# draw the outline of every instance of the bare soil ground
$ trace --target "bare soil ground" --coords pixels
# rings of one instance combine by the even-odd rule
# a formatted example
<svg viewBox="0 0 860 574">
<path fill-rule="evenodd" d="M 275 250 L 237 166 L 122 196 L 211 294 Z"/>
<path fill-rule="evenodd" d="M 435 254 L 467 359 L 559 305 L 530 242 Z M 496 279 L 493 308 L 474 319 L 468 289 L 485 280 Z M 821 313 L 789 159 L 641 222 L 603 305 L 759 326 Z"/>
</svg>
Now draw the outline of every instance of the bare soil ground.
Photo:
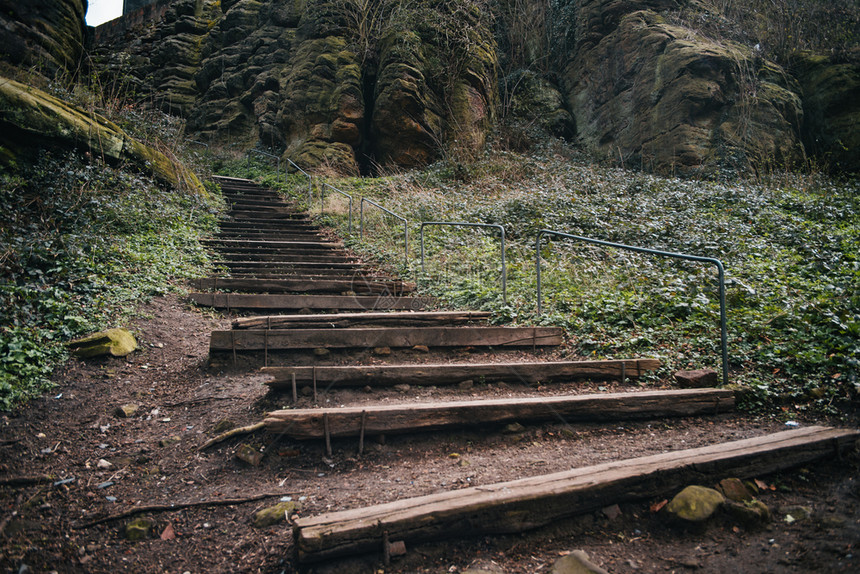
<svg viewBox="0 0 860 574">
<path fill-rule="evenodd" d="M 259 422 L 264 412 L 289 404 L 287 397 L 271 395 L 243 359 L 234 368 L 230 357 L 208 358 L 209 331 L 229 326 L 229 317 L 193 309 L 172 294 L 144 304 L 133 327 L 143 348 L 125 359 L 72 360 L 56 373 L 57 390 L 17 412 L 0 417 L 0 478 L 50 476 L 42 482 L 0 485 L 0 569 L 4 572 L 294 572 L 292 533 L 287 522 L 258 530 L 252 524 L 253 513 L 287 496 L 300 503 L 303 516 L 552 472 L 603 462 L 749 437 L 785 429 L 783 421 L 737 414 L 706 418 L 670 419 L 602 425 L 553 423 L 529 426 L 514 434 L 497 428 L 387 437 L 358 456 L 356 441 L 335 441 L 331 459 L 320 442 L 296 442 L 262 434 L 231 440 L 204 452 L 197 450 L 224 418 L 239 426 Z M 410 547 L 385 567 L 380 554 L 312 567 L 311 572 L 435 573 L 464 571 L 478 566 L 504 573 L 550 572 L 555 560 L 574 549 L 583 549 L 608 572 L 860 572 L 860 487 L 858 459 L 854 456 L 759 479 L 768 486 L 759 496 L 774 512 L 771 524 L 748 531 L 725 515 L 699 529 L 681 529 L 650 508 L 660 499 L 622 505 L 525 534 L 452 540 Z M 600 381 L 542 386 L 476 383 L 472 388 L 451 387 L 321 392 L 319 402 L 334 405 L 373 402 L 635 390 L 637 384 Z M 408 351 L 381 358 L 369 353 L 335 353 L 323 359 L 299 353 L 274 358 L 286 364 L 435 361 L 441 357 Z M 132 517 L 95 521 L 158 503 L 166 508 L 142 514 L 156 522 L 148 539 L 126 540 L 125 527 Z M 235 448 L 244 441 L 266 450 L 262 465 L 252 468 L 234 457 Z M 784 509 L 798 505 L 811 508 L 810 518 L 786 522 Z M 442 360 L 492 360 L 480 353 L 460 350 L 442 356 Z M 128 402 L 141 405 L 134 417 L 120 418 L 113 411 Z M 298 406 L 311 406 L 312 397 L 302 394 Z M 168 508 L 183 503 L 207 503 L 180 509 Z M 547 358 L 558 358 L 559 352 L 538 353 Z"/>
</svg>

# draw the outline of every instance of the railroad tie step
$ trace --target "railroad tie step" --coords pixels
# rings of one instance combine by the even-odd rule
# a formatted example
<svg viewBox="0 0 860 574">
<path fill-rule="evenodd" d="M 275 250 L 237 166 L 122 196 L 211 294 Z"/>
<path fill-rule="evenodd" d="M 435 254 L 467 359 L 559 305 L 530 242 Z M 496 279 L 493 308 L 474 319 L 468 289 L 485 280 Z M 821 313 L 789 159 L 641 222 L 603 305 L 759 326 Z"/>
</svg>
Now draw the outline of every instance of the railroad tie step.
<svg viewBox="0 0 860 574">
<path fill-rule="evenodd" d="M 522 532 L 595 511 L 612 504 L 633 502 L 671 495 L 690 483 L 715 482 L 728 477 L 748 479 L 837 456 L 853 447 L 860 436 L 860 431 L 818 427 L 809 427 L 742 440 L 589 466 L 562 472 L 399 500 L 383 504 L 296 519 L 293 532 L 298 562 L 309 563 L 356 554 L 383 550 L 383 540 L 398 540 L 411 544 L 435 540 Z"/>
<path fill-rule="evenodd" d="M 334 329 L 329 328 L 283 329 L 259 329 L 212 331 L 210 341 L 210 352 L 227 351 L 237 352 L 312 349 L 324 347 L 331 349 L 390 347 L 395 348 L 411 348 L 419 345 L 442 348 L 459 347 L 490 347 L 529 348 L 561 345 L 563 341 L 563 329 L 547 327 L 457 326 L 447 327 L 369 327 Z"/>
<path fill-rule="evenodd" d="M 661 363 L 658 359 L 628 359 L 620 360 L 541 362 L 530 361 L 497 363 L 375 365 L 292 367 L 263 367 L 262 373 L 271 377 L 266 383 L 272 390 L 289 391 L 294 381 L 298 384 L 308 384 L 314 380 L 327 388 L 376 386 L 388 387 L 403 383 L 420 386 L 432 386 L 454 385 L 466 380 L 493 382 L 510 382 L 531 384 L 587 378 L 594 378 L 599 380 L 637 378 L 660 367 Z M 251 325 L 255 318 L 236 320 Z"/>
<path fill-rule="evenodd" d="M 228 311 L 233 310 L 275 312 L 306 309 L 323 312 L 377 310 L 418 310 L 433 306 L 434 302 L 430 299 L 410 296 L 399 296 L 388 294 L 382 296 L 340 295 L 283 294 L 229 293 L 219 292 L 190 292 L 187 299 L 195 305 Z"/>
</svg>

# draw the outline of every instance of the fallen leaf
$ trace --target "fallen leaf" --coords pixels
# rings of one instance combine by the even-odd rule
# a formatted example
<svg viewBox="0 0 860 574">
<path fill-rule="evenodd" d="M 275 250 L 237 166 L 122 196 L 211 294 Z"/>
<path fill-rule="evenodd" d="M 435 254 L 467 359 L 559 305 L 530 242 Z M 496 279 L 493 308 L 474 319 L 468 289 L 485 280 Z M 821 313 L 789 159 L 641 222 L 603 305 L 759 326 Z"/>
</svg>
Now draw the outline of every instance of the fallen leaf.
<svg viewBox="0 0 860 574">
<path fill-rule="evenodd" d="M 164 529 L 160 536 L 161 540 L 171 540 L 176 537 L 175 532 L 171 524 L 169 522 Z"/>
<path fill-rule="evenodd" d="M 668 502 L 667 498 L 655 503 L 650 506 L 650 510 L 652 513 L 656 513 L 660 511 Z"/>
</svg>

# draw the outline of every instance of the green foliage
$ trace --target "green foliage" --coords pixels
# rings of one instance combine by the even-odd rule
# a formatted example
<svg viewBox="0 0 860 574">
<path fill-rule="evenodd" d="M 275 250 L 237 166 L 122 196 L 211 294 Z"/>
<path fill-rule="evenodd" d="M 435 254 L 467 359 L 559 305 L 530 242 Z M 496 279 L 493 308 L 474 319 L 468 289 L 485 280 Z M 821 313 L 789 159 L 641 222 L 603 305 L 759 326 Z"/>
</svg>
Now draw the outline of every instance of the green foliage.
<svg viewBox="0 0 860 574">
<path fill-rule="evenodd" d="M 746 389 L 746 408 L 771 409 L 779 405 L 831 411 L 844 400 L 857 398 L 860 353 L 860 186 L 856 180 L 837 182 L 814 175 L 787 175 L 766 182 L 736 181 L 707 182 L 649 176 L 626 170 L 600 168 L 576 158 L 554 154 L 527 158 L 496 152 L 466 166 L 441 162 L 421 172 L 370 180 L 343 180 L 333 183 L 344 191 L 373 198 L 411 221 L 410 273 L 428 292 L 453 305 L 493 310 L 497 320 L 564 325 L 578 354 L 590 357 L 616 358 L 647 355 L 663 359 L 665 366 L 657 375 L 665 377 L 680 368 L 721 367 L 718 294 L 714 266 L 590 246 L 563 239 L 544 239 L 541 248 L 544 316 L 536 316 L 535 237 L 541 227 L 626 244 L 717 258 L 724 263 L 728 276 L 730 380 Z M 490 231 L 427 228 L 425 240 L 427 274 L 420 273 L 418 223 L 429 219 L 504 224 L 508 240 L 508 305 L 503 304 L 500 292 L 498 238 Z M 380 222 L 388 228 L 365 236 L 376 254 L 388 254 L 395 263 L 402 257 L 402 224 Z M 332 212 L 328 218 L 345 229 L 345 215 Z"/>
<path fill-rule="evenodd" d="M 210 199 L 161 187 L 143 176 L 95 162 L 90 163 L 76 155 L 42 154 L 34 164 L 22 170 L 26 178 L 0 170 L 0 202 L 5 208 L 0 214 L 0 401 L 0 409 L 7 410 L 48 388 L 51 369 L 66 355 L 62 343 L 79 335 L 114 324 L 149 296 L 166 293 L 177 280 L 203 274 L 209 260 L 196 239 L 216 228 L 218 205 Z"/>
</svg>

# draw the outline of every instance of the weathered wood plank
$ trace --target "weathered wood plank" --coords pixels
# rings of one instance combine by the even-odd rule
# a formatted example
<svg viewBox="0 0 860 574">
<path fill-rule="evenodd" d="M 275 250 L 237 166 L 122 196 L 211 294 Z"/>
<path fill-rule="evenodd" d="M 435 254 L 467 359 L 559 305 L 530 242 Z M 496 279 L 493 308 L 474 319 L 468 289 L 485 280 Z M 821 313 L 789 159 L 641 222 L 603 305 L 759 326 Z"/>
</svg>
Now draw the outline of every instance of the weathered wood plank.
<svg viewBox="0 0 860 574">
<path fill-rule="evenodd" d="M 551 327 L 481 327 L 394 327 L 339 329 L 246 330 L 226 331 L 212 331 L 209 351 L 251 351 L 324 348 L 362 348 L 385 347 L 399 348 L 420 345 L 431 347 L 500 346 L 516 347 L 555 346 L 563 343 L 563 330 Z"/>
<path fill-rule="evenodd" d="M 345 313 L 321 315 L 277 315 L 259 316 L 235 319 L 232 323 L 232 329 L 277 328 L 305 328 L 301 325 L 310 325 L 325 328 L 346 327 L 362 324 L 382 323 L 389 324 L 403 324 L 408 323 L 412 325 L 431 324 L 452 324 L 475 321 L 481 321 L 489 318 L 490 313 L 481 311 L 429 311 L 427 312 L 396 312 L 374 313 Z"/>
<path fill-rule="evenodd" d="M 236 248 L 260 249 L 269 248 L 288 249 L 292 248 L 305 249 L 341 249 L 345 245 L 341 242 L 302 240 L 297 241 L 289 240 L 260 240 L 252 238 L 233 239 L 219 238 L 217 239 L 202 239 L 200 242 L 208 245 Z"/>
<path fill-rule="evenodd" d="M 851 448 L 860 435 L 860 431 L 810 427 L 755 438 L 596 465 L 563 472 L 407 499 L 369 507 L 330 513 L 296 520 L 294 530 L 298 560 L 307 563 L 352 554 L 379 550 L 384 532 L 393 540 L 403 540 L 408 543 L 468 536 L 519 532 L 546 525 L 558 520 L 594 511 L 608 505 L 670 495 L 691 482 L 714 482 L 725 477 L 753 478 L 836 455 Z"/>
<path fill-rule="evenodd" d="M 418 310 L 433 305 L 432 301 L 424 298 L 405 296 L 400 297 L 388 296 L 364 296 L 264 294 L 221 293 L 212 292 L 192 292 L 187 296 L 193 304 L 221 309 L 276 310 L 294 310 L 303 309 L 333 311 L 342 310 Z"/>
<path fill-rule="evenodd" d="M 325 434 L 324 416 L 328 418 L 328 428 L 331 437 L 359 436 L 364 422 L 364 432 L 371 434 L 430 431 L 456 427 L 479 426 L 512 422 L 541 422 L 549 420 L 559 420 L 571 423 L 589 421 L 610 421 L 676 416 L 691 416 L 732 411 L 734 407 L 734 392 L 726 389 L 685 389 L 677 390 L 542 397 L 403 404 L 399 405 L 370 405 L 355 407 L 308 409 L 290 409 L 273 411 L 263 420 L 268 431 L 299 439 L 323 438 Z"/>
<path fill-rule="evenodd" d="M 251 261 L 275 263 L 290 262 L 324 263 L 331 264 L 352 263 L 353 261 L 349 256 L 341 255 L 326 255 L 316 254 L 312 255 L 265 253 L 235 253 L 220 251 L 216 254 L 221 259 L 229 261 Z"/>
<path fill-rule="evenodd" d="M 304 261 L 286 260 L 276 262 L 264 261 L 221 260 L 212 262 L 216 265 L 256 268 L 279 268 L 305 270 L 321 269 L 344 270 L 356 270 L 362 268 L 362 264 L 348 261 L 328 262 Z"/>
<path fill-rule="evenodd" d="M 278 279 L 224 278 L 214 277 L 210 278 L 190 280 L 191 285 L 199 291 L 224 289 L 235 291 L 243 291 L 277 293 L 326 293 L 339 294 L 350 291 L 361 294 L 376 293 L 406 293 L 414 290 L 414 284 L 406 283 L 399 281 L 367 281 L 360 277 L 353 279 L 307 279 L 299 277 L 295 278 L 286 277 Z"/>
<path fill-rule="evenodd" d="M 554 362 L 532 362 L 510 363 L 395 365 L 292 367 L 263 367 L 262 372 L 275 378 L 265 384 L 274 389 L 290 388 L 293 374 L 298 383 L 305 384 L 316 378 L 318 384 L 328 387 L 367 386 L 391 386 L 402 383 L 421 386 L 457 384 L 465 380 L 476 380 L 533 383 L 580 378 L 618 378 L 622 376 L 636 378 L 649 371 L 659 368 L 661 361 L 654 359 L 631 359 L 625 360 Z"/>
</svg>

